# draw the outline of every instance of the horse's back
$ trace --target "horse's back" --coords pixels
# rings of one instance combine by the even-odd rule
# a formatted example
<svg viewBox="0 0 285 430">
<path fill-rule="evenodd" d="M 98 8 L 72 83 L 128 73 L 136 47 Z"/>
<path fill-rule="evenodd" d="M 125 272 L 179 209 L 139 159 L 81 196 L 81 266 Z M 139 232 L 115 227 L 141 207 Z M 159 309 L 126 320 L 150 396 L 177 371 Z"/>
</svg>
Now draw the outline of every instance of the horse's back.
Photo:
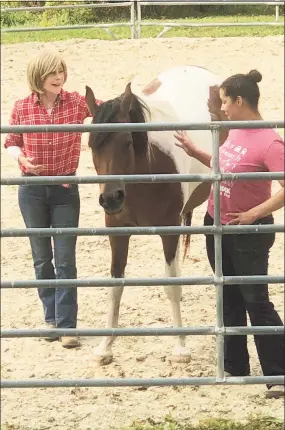
<svg viewBox="0 0 285 430">
<path fill-rule="evenodd" d="M 209 87 L 215 85 L 219 85 L 221 80 L 217 75 L 206 69 L 195 66 L 179 66 L 161 73 L 157 78 L 160 83 L 158 87 L 152 94 L 145 96 L 142 93 L 140 96 L 149 108 L 152 117 L 148 118 L 148 122 L 171 122 L 175 123 L 184 122 L 210 122 L 211 120 L 207 105 L 209 96 Z M 149 139 L 159 146 L 163 151 L 171 156 L 175 162 L 178 173 L 187 174 L 192 173 L 201 174 L 209 172 L 209 168 L 205 166 L 194 158 L 187 156 L 183 150 L 175 145 L 174 131 L 167 131 L 165 132 L 148 132 Z M 202 150 L 212 154 L 212 137 L 210 130 L 192 130 L 187 132 L 190 137 L 192 142 Z M 184 197 L 184 204 L 186 204 L 193 192 L 199 184 L 198 182 L 182 183 L 182 189 Z"/>
<path fill-rule="evenodd" d="M 149 104 L 152 113 L 151 122 L 158 116 L 156 112 L 156 105 L 160 112 L 165 104 L 165 114 L 175 115 L 179 121 L 200 122 L 206 122 L 210 120 L 210 116 L 207 107 L 207 103 L 209 95 L 209 87 L 220 83 L 220 78 L 212 72 L 203 68 L 195 66 L 178 66 L 165 71 L 158 75 L 157 79 L 160 81 L 160 85 L 155 92 L 143 99 Z"/>
</svg>

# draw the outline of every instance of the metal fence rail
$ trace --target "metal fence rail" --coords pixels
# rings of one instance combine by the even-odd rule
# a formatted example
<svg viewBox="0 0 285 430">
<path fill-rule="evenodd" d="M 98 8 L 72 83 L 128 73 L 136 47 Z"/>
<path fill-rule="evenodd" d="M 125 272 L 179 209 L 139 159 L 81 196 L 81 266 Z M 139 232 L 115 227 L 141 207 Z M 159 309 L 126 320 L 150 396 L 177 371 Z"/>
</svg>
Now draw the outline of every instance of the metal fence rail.
<svg viewBox="0 0 285 430">
<path fill-rule="evenodd" d="M 104 23 L 100 24 L 94 23 L 94 24 L 63 26 L 41 27 L 32 27 L 12 28 L 14 27 L 6 28 L 1 28 L 1 33 L 7 33 L 39 31 L 50 31 L 72 29 L 77 29 L 100 28 L 104 29 L 114 40 L 118 38 L 111 32 L 110 28 L 119 27 L 130 27 L 131 31 L 131 37 L 132 39 L 136 38 L 136 19 L 135 0 L 129 0 L 122 2 L 112 0 L 104 1 L 103 2 L 91 4 L 66 5 L 35 7 L 2 8 L 0 13 L 19 12 L 25 12 L 23 11 L 31 12 L 48 10 L 71 9 L 89 9 L 111 7 L 130 7 L 130 23 L 124 23 L 120 22 L 114 23 Z"/>
<path fill-rule="evenodd" d="M 257 384 L 284 384 L 284 377 L 280 376 L 257 376 L 253 377 L 226 377 L 222 378 L 208 377 L 200 377 L 164 378 L 109 378 L 99 379 L 62 379 L 38 380 L 34 379 L 20 380 L 1 380 L 1 388 L 43 388 L 76 387 L 130 387 L 173 386 L 211 385 L 237 385 L 244 384 L 248 385 Z"/>
<path fill-rule="evenodd" d="M 219 130 L 222 128 L 233 129 L 251 129 L 280 128 L 284 128 L 284 120 L 268 121 L 254 120 L 256 121 L 226 121 L 204 122 L 199 122 L 191 123 L 187 122 L 171 123 L 156 122 L 146 123 L 128 123 L 82 124 L 59 124 L 36 125 L 32 126 L 28 125 L 1 125 L 1 133 L 9 133 L 13 132 L 20 133 L 57 132 L 100 132 L 141 131 L 162 131 L 171 130 L 176 131 L 177 129 L 182 130 Z"/>
<path fill-rule="evenodd" d="M 258 0 L 254 1 L 237 1 L 233 0 L 219 1 L 191 1 L 193 0 L 185 1 L 141 1 L 137 0 L 137 30 L 136 34 L 139 39 L 141 36 L 141 27 L 146 26 L 154 26 L 163 27 L 163 30 L 155 38 L 159 38 L 169 31 L 172 28 L 181 28 L 224 27 L 242 27 L 249 26 L 253 27 L 276 26 L 284 25 L 285 24 L 279 21 L 280 12 L 279 7 L 285 4 L 281 1 L 266 2 Z M 226 23 L 222 22 L 218 23 L 205 23 L 201 22 L 197 23 L 179 22 L 143 21 L 142 14 L 142 6 L 152 6 L 150 5 L 161 6 L 183 6 L 187 5 L 191 6 L 200 5 L 214 6 L 221 5 L 226 6 L 237 5 L 241 6 L 242 5 L 266 5 L 275 7 L 275 21 L 271 22 L 232 22 Z"/>
<path fill-rule="evenodd" d="M 267 233 L 271 232 L 280 233 L 284 232 L 284 225 L 280 224 L 259 225 L 243 226 L 239 225 L 235 226 L 222 226 L 218 227 L 214 226 L 204 226 L 200 227 L 188 226 L 148 227 L 117 227 L 95 228 L 37 228 L 15 229 L 1 229 L 1 238 L 10 237 L 28 237 L 35 236 L 39 237 L 62 236 L 107 236 L 144 235 L 156 235 L 197 234 L 248 234 Z"/>
<path fill-rule="evenodd" d="M 63 30 L 74 29 L 102 28 L 114 39 L 118 38 L 109 30 L 113 27 L 130 27 L 132 39 L 141 37 L 141 28 L 144 26 L 153 26 L 164 27 L 162 31 L 155 37 L 159 38 L 172 28 L 179 27 L 220 27 L 243 26 L 281 26 L 285 24 L 279 22 L 280 10 L 280 6 L 285 5 L 283 1 L 278 0 L 266 2 L 261 0 L 251 1 L 237 1 L 233 0 L 221 1 L 206 1 L 202 0 L 198 1 L 187 0 L 183 1 L 150 1 L 130 0 L 119 2 L 115 0 L 106 0 L 100 3 L 90 4 L 66 5 L 35 7 L 2 8 L 0 13 L 19 12 L 30 12 L 50 10 L 69 9 L 78 9 L 83 8 L 88 9 L 112 7 L 130 7 L 130 22 L 126 23 L 121 22 L 113 23 L 105 23 L 99 24 L 95 23 L 83 25 L 69 25 L 46 27 L 24 27 L 20 28 L 16 27 L 1 28 L 1 33 Z M 275 7 L 275 21 L 269 22 L 257 22 L 255 21 L 247 23 L 241 22 L 219 23 L 207 23 L 167 22 L 156 21 L 158 22 L 143 21 L 142 14 L 142 7 L 153 6 L 190 6 L 205 5 L 210 6 L 225 5 L 266 5 Z"/>
<path fill-rule="evenodd" d="M 155 336 L 200 335 L 214 335 L 221 332 L 225 335 L 254 335 L 261 334 L 265 335 L 280 334 L 284 333 L 283 327 L 269 326 L 264 328 L 260 327 L 243 327 L 239 328 L 235 327 L 224 327 L 222 330 L 217 327 L 203 327 L 168 328 L 135 328 L 93 329 L 53 329 L 49 330 L 39 329 L 7 329 L 1 330 L 1 338 L 34 337 L 36 338 L 45 336 L 47 332 L 51 336 L 57 337 L 64 336 L 97 336 L 121 336 L 125 337 L 134 336 Z"/>
<path fill-rule="evenodd" d="M 63 176 L 53 177 L 49 176 L 33 177 L 20 177 L 16 178 L 12 177 L 7 177 L 1 178 L 0 183 L 2 185 L 26 185 L 30 184 L 37 185 L 44 184 L 48 185 L 63 184 L 81 184 L 108 183 L 120 181 L 126 183 L 154 183 L 177 182 L 208 182 L 224 180 L 246 180 L 244 179 L 253 180 L 261 180 L 268 179 L 268 173 L 262 172 L 258 174 L 254 173 L 227 174 L 209 175 L 205 174 L 203 175 L 193 174 L 185 175 L 181 174 L 135 175 L 122 175 L 104 176 L 104 175 L 80 177 Z M 277 180 L 284 179 L 284 172 L 272 172 L 269 177 L 273 180 Z"/>
<path fill-rule="evenodd" d="M 1 380 L 1 388 L 56 387 L 111 387 L 144 386 L 195 385 L 273 384 L 284 384 L 284 376 L 231 377 L 227 378 L 224 373 L 224 335 L 275 335 L 284 333 L 284 327 L 261 326 L 257 327 L 225 327 L 223 320 L 223 285 L 246 284 L 284 283 L 285 276 L 222 276 L 222 234 L 284 232 L 284 225 L 222 226 L 220 220 L 220 181 L 227 177 L 233 180 L 245 179 L 242 175 L 221 174 L 219 164 L 219 129 L 225 126 L 229 128 L 284 128 L 284 121 L 261 121 L 249 122 L 229 122 L 182 124 L 112 124 L 81 126 L 68 125 L 46 126 L 3 126 L 0 133 L 15 132 L 21 133 L 34 132 L 40 127 L 42 131 L 63 131 L 74 131 L 74 126 L 78 130 L 87 131 L 102 130 L 100 131 L 121 130 L 166 130 L 187 129 L 212 130 L 213 146 L 213 166 L 211 175 L 148 175 L 145 181 L 145 175 L 132 175 L 113 177 L 104 177 L 96 176 L 83 180 L 79 177 L 51 177 L 1 178 L 1 185 L 19 184 L 24 178 L 25 184 L 62 183 L 74 183 L 75 179 L 79 183 L 102 183 L 120 179 L 126 182 L 152 182 L 211 181 L 214 185 L 214 227 L 151 227 L 75 229 L 1 229 L 1 237 L 53 236 L 58 234 L 77 235 L 168 234 L 182 234 L 186 232 L 193 234 L 213 234 L 215 243 L 215 272 L 213 276 L 200 276 L 184 278 L 105 278 L 65 280 L 17 280 L 1 282 L 1 289 L 13 288 L 62 287 L 71 284 L 75 287 L 151 286 L 166 285 L 184 285 L 193 286 L 213 284 L 216 290 L 216 327 L 155 328 L 97 329 L 58 329 L 46 330 L 2 329 L 1 338 L 32 337 L 52 337 L 66 334 L 80 336 L 100 336 L 104 335 L 123 336 L 171 336 L 180 334 L 191 335 L 212 335 L 216 337 L 217 377 L 163 378 L 83 379 L 49 380 Z M 284 172 L 258 173 L 259 178 L 284 178 Z M 245 174 L 248 179 L 256 179 L 257 174 Z"/>
<path fill-rule="evenodd" d="M 11 288 L 15 289 L 20 288 L 34 288 L 38 287 L 45 288 L 63 288 L 68 286 L 72 283 L 73 287 L 107 287 L 122 286 L 126 287 L 131 286 L 139 287 L 146 286 L 182 285 L 188 286 L 193 285 L 208 285 L 215 284 L 216 277 L 206 276 L 195 276 L 186 278 L 180 277 L 150 278 L 115 278 L 75 279 L 47 280 L 1 281 L 1 289 L 7 288 Z M 265 284 L 269 283 L 274 284 L 284 283 L 285 277 L 283 276 L 271 276 L 259 275 L 257 276 L 226 276 L 221 279 L 224 285 L 232 285 L 239 284 L 243 285 L 252 284 Z"/>
</svg>

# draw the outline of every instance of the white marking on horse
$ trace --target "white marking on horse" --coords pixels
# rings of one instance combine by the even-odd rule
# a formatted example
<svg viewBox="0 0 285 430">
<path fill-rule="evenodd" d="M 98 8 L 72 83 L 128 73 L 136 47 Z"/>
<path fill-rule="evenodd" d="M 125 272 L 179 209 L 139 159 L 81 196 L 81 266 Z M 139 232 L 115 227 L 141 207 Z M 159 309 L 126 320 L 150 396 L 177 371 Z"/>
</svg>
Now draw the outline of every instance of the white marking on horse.
<svg viewBox="0 0 285 430">
<path fill-rule="evenodd" d="M 210 71 L 196 66 L 185 66 L 181 67 L 176 67 L 160 74 L 157 79 L 162 83 L 155 92 L 149 95 L 142 94 L 137 94 L 150 109 L 151 115 L 146 122 L 190 122 L 210 122 L 211 118 L 207 106 L 209 95 L 209 87 L 220 83 L 221 79 Z M 162 151 L 170 156 L 174 161 L 177 169 L 177 173 L 184 174 L 192 174 L 190 173 L 202 174 L 209 173 L 209 168 L 205 166 L 194 158 L 187 156 L 183 150 L 175 145 L 174 131 L 166 131 L 162 133 L 159 131 L 150 131 L 148 134 L 149 140 L 153 145 L 157 145 Z M 212 154 L 212 140 L 211 131 L 207 130 L 191 130 L 186 132 L 188 133 L 193 143 L 202 150 Z M 200 182 L 185 182 L 181 184 L 183 195 L 185 205 L 192 193 L 198 186 Z"/>
<path fill-rule="evenodd" d="M 173 319 L 174 323 L 174 327 L 182 327 L 182 322 L 180 304 L 182 289 L 180 285 L 166 285 L 164 288 L 166 296 L 167 296 L 171 303 Z M 185 346 L 185 336 L 180 335 L 178 338 L 178 343 L 174 348 L 172 354 L 172 361 L 187 362 L 191 359 L 189 351 Z M 180 277 L 179 251 L 179 244 L 178 244 L 175 257 L 170 264 L 165 263 L 165 273 L 166 277 Z"/>
</svg>

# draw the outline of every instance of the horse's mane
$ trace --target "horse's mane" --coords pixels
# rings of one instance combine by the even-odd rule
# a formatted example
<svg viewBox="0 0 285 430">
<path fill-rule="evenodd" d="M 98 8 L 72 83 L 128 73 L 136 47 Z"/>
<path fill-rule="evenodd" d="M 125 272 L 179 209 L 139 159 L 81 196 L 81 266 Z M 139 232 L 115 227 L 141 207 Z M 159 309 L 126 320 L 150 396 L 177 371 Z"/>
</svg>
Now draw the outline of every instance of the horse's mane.
<svg viewBox="0 0 285 430">
<path fill-rule="evenodd" d="M 124 95 L 124 94 L 118 97 L 108 101 L 99 106 L 96 116 L 93 122 L 98 124 L 107 123 L 117 123 L 121 122 L 119 118 L 120 118 L 120 108 Z M 132 94 L 132 99 L 129 113 L 130 123 L 145 123 L 147 113 L 150 117 L 150 111 L 146 104 L 136 95 Z M 132 136 L 135 149 L 138 150 L 148 149 L 148 139 L 146 131 L 139 131 L 135 132 L 132 132 Z M 104 143 L 113 132 L 96 132 L 96 138 L 92 140 L 91 145 L 92 149 L 96 149 Z"/>
</svg>

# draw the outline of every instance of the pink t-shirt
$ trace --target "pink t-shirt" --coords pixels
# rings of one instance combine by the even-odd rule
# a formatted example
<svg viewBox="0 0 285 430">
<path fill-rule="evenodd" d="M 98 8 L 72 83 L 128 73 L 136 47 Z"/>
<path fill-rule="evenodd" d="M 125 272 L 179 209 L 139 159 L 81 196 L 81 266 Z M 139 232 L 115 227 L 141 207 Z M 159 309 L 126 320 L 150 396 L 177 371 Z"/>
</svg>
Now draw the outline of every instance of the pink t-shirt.
<svg viewBox="0 0 285 430">
<path fill-rule="evenodd" d="M 222 173 L 269 172 L 280 171 L 284 172 L 284 142 L 280 136 L 272 129 L 242 129 L 238 130 L 232 129 L 229 133 L 228 138 L 224 144 L 220 147 L 219 152 L 220 169 Z M 234 181 L 224 181 L 220 183 L 220 192 L 221 224 L 227 224 L 232 218 L 226 214 L 229 212 L 245 212 L 267 200 L 271 195 L 271 180 L 238 180 Z M 212 186 L 208 202 L 208 212 L 214 218 L 213 187 Z"/>
</svg>

